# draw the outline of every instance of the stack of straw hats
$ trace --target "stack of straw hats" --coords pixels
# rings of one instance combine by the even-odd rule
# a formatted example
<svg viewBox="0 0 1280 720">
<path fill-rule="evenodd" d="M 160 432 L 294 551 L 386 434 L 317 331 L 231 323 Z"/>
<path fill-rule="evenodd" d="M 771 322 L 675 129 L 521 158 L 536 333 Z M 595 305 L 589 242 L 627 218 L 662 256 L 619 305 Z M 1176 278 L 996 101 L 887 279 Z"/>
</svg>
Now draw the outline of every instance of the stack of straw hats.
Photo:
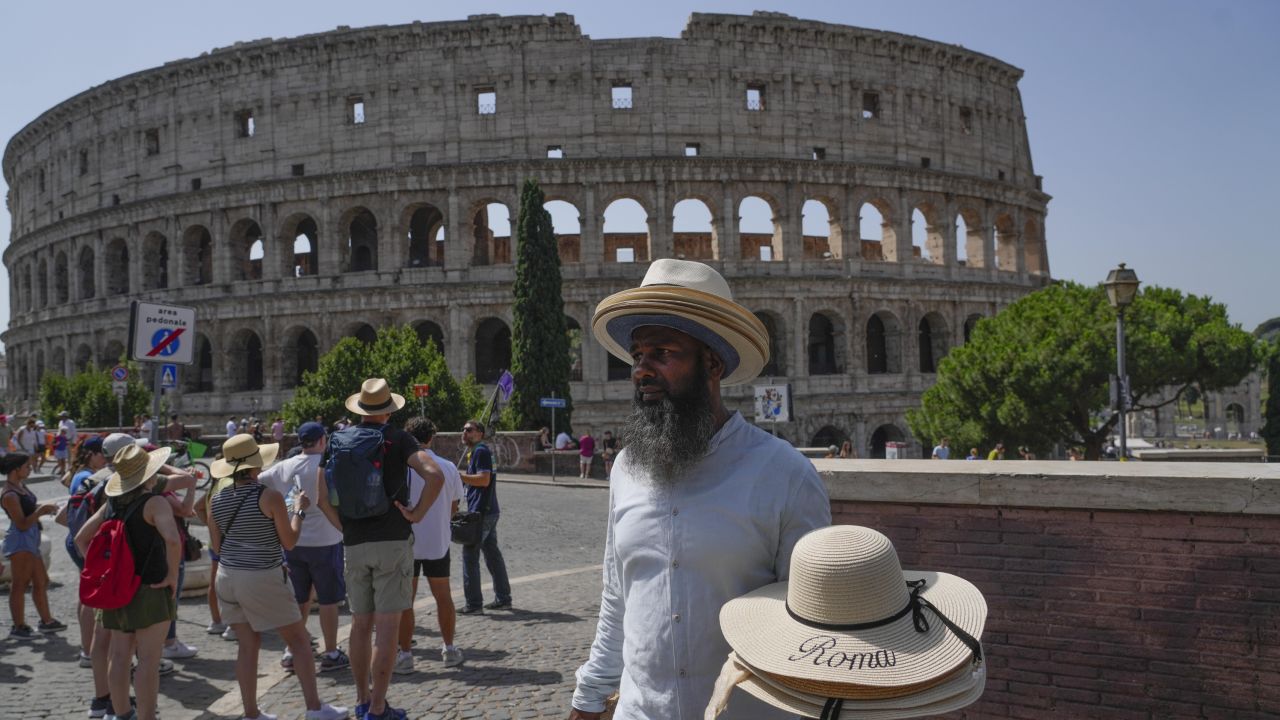
<svg viewBox="0 0 1280 720">
<path fill-rule="evenodd" d="M 797 542 L 792 557 L 789 581 L 766 586 L 726 603 L 720 614 L 721 630 L 732 649 L 704 718 L 714 720 L 724 709 L 735 687 L 771 705 L 807 717 L 835 720 L 839 718 L 882 719 L 930 716 L 955 710 L 978 700 L 986 684 L 980 639 L 987 615 L 986 603 L 977 588 L 964 579 L 943 572 L 903 570 L 891 541 L 881 533 L 866 527 L 836 526 L 813 531 Z"/>
</svg>

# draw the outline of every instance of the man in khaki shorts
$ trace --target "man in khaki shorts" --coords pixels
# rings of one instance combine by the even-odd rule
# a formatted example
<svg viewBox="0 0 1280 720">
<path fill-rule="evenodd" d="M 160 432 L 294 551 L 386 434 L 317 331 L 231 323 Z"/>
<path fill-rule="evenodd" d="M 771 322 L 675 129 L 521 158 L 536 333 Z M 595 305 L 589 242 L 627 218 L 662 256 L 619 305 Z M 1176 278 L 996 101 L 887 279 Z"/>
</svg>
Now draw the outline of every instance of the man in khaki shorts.
<svg viewBox="0 0 1280 720">
<path fill-rule="evenodd" d="M 349 606 L 353 615 L 349 645 L 350 661 L 358 692 L 355 717 L 376 720 L 405 717 L 403 712 L 390 706 L 386 697 L 396 656 L 398 628 L 402 612 L 413 605 L 411 577 L 413 570 L 412 524 L 423 518 L 445 484 L 441 470 L 410 435 L 386 423 L 406 403 L 402 396 L 391 392 L 384 378 L 369 379 L 346 402 L 347 409 L 363 418 L 361 422 L 333 434 L 318 472 L 317 505 L 334 526 L 342 530 L 345 549 L 345 577 Z M 382 449 L 379 464 L 388 509 L 379 515 L 365 517 L 369 499 L 351 491 L 338 493 L 336 506 L 331 499 L 331 491 L 347 486 L 354 479 L 343 474 L 351 467 L 366 467 L 349 449 L 371 432 Z M 407 469 L 412 468 L 425 482 L 424 489 L 411 509 Z M 357 478 L 356 487 L 363 487 L 365 478 Z M 371 639 L 376 628 L 376 642 Z"/>
</svg>

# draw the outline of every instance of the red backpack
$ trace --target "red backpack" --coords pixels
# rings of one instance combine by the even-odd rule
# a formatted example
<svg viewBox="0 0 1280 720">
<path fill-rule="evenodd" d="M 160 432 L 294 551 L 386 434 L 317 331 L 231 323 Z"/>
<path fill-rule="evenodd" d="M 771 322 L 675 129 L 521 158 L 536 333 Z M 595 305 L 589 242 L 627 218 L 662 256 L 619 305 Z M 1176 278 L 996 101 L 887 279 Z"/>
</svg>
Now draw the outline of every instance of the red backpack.
<svg viewBox="0 0 1280 720">
<path fill-rule="evenodd" d="M 141 578 L 137 573 L 133 553 L 128 543 L 126 528 L 126 523 L 133 513 L 150 498 L 138 498 L 121 518 L 111 518 L 103 522 L 90 543 L 84 559 L 84 566 L 80 576 L 79 596 L 82 604 L 97 609 L 112 610 L 124 607 L 133 599 L 141 584 Z"/>
</svg>

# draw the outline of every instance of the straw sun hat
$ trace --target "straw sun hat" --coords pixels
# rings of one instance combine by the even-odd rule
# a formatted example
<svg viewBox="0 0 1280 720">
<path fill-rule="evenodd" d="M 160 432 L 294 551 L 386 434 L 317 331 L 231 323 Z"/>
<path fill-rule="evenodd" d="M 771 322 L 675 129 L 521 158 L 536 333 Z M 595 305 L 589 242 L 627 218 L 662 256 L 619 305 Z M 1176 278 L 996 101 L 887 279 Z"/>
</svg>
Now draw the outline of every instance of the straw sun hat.
<svg viewBox="0 0 1280 720">
<path fill-rule="evenodd" d="M 240 470 L 247 468 L 265 468 L 274 462 L 278 454 L 279 444 L 275 443 L 259 445 L 250 434 L 238 434 L 233 436 L 222 445 L 223 457 L 212 462 L 210 466 L 211 474 L 216 478 L 230 477 Z"/>
<path fill-rule="evenodd" d="M 717 353 L 725 364 L 724 385 L 742 384 L 756 378 L 769 360 L 769 336 L 764 324 L 747 309 L 733 300 L 728 284 L 718 272 L 703 263 L 660 258 L 652 263 L 639 287 L 612 294 L 599 303 L 592 322 L 594 336 L 611 354 L 631 364 L 632 360 L 630 350 L 632 332 L 640 326 L 662 326 L 682 331 L 705 343 Z"/>
<path fill-rule="evenodd" d="M 391 392 L 386 380 L 381 378 L 370 378 L 363 382 L 360 392 L 350 395 L 345 403 L 346 408 L 356 414 L 364 416 L 391 414 L 403 408 L 405 404 L 405 397 Z"/>
<path fill-rule="evenodd" d="M 985 683 L 980 639 L 988 611 L 981 593 L 970 582 L 948 573 L 902 569 L 892 543 L 883 534 L 866 527 L 836 526 L 810 532 L 796 544 L 792 556 L 789 581 L 767 585 L 727 603 L 720 612 L 721 629 L 733 652 L 722 676 L 737 674 L 730 682 L 763 700 L 795 712 L 830 717 L 831 706 L 856 709 L 858 717 L 908 717 L 945 712 L 969 704 L 978 698 Z"/>
<path fill-rule="evenodd" d="M 148 452 L 134 444 L 130 443 L 115 454 L 113 460 L 114 470 L 108 478 L 104 493 L 109 497 L 116 497 L 126 494 L 142 485 L 157 472 L 168 460 L 172 450 L 167 447 Z"/>
</svg>

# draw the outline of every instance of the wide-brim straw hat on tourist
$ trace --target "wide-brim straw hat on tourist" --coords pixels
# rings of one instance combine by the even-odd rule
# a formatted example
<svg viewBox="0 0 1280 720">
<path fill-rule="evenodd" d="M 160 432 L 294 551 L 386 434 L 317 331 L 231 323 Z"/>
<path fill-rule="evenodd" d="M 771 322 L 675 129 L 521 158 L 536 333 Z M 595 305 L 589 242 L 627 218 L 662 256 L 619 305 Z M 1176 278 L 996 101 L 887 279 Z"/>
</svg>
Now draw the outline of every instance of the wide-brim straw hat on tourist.
<svg viewBox="0 0 1280 720">
<path fill-rule="evenodd" d="M 784 695 L 803 704 L 840 699 L 862 717 L 861 702 L 891 703 L 903 710 L 928 705 L 934 714 L 971 703 L 985 683 L 979 642 L 987 616 L 987 604 L 976 587 L 960 577 L 943 572 L 902 569 L 895 549 L 887 537 L 873 529 L 855 526 L 836 526 L 812 531 L 796 544 L 791 561 L 789 581 L 767 585 L 731 601 L 720 610 L 721 628 L 739 663 L 750 670 L 748 679 L 737 685 L 771 703 L 770 697 Z M 867 707 L 868 711 L 890 711 L 891 707 Z"/>
<path fill-rule="evenodd" d="M 110 497 L 121 496 L 139 487 L 158 472 L 168 460 L 172 451 L 171 448 L 165 447 L 148 452 L 131 443 L 117 452 L 113 459 L 114 472 L 108 477 L 104 493 Z"/>
<path fill-rule="evenodd" d="M 742 384 L 756 378 L 769 360 L 769 336 L 764 324 L 747 309 L 734 301 L 727 282 L 716 270 L 702 263 L 671 259 L 658 259 L 651 264 L 640 286 L 610 295 L 599 303 L 592 322 L 594 336 L 612 355 L 631 363 L 630 345 L 633 331 L 641 326 L 661 326 L 679 330 L 705 343 L 718 354 L 726 368 L 720 383 L 726 385 Z"/>
<path fill-rule="evenodd" d="M 222 457 L 213 461 L 210 467 L 211 474 L 216 478 L 230 477 L 240 470 L 248 468 L 264 468 L 275 462 L 279 449 L 279 444 L 275 443 L 259 445 L 250 434 L 236 434 L 222 445 Z"/>
<path fill-rule="evenodd" d="M 392 414 L 405 406 L 405 398 L 398 394 L 391 392 L 386 380 L 381 378 L 372 378 L 364 381 L 360 391 L 348 397 L 345 403 L 346 408 L 356 414 L 364 416 Z"/>
</svg>

